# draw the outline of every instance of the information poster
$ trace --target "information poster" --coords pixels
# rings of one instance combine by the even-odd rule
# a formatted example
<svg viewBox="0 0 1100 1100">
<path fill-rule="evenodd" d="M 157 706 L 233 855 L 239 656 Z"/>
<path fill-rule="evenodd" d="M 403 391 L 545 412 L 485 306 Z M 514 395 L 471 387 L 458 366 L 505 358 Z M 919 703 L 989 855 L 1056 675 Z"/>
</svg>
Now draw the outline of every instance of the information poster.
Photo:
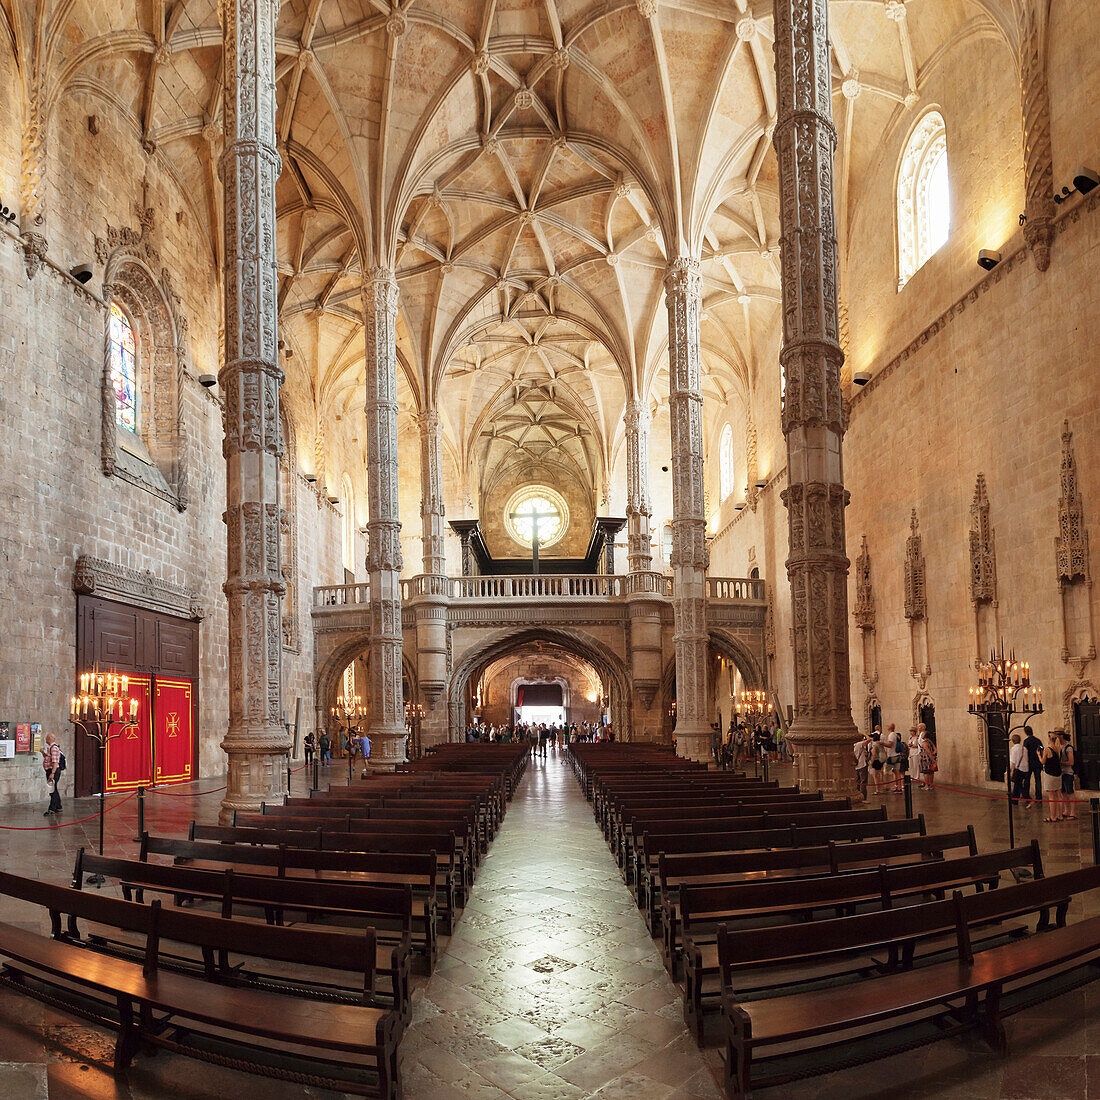
<svg viewBox="0 0 1100 1100">
<path fill-rule="evenodd" d="M 16 724 L 16 753 L 31 752 L 31 725 L 27 722 L 22 722 Z"/>
<path fill-rule="evenodd" d="M 41 723 L 31 723 L 31 752 L 40 753 L 43 751 L 43 733 Z"/>
</svg>

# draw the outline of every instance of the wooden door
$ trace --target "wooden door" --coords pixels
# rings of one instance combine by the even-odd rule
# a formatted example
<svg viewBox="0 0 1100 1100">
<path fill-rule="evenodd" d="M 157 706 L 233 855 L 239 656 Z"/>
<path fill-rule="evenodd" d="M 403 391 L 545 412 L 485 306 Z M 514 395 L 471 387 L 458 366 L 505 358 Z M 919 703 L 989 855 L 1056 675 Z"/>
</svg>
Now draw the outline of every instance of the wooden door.
<svg viewBox="0 0 1100 1100">
<path fill-rule="evenodd" d="M 139 722 L 137 728 L 111 740 L 107 752 L 106 791 L 129 790 L 155 782 L 186 782 L 197 776 L 198 722 L 198 623 L 86 595 L 77 595 L 77 674 L 94 667 L 131 676 L 131 695 L 139 699 Z M 84 796 L 101 790 L 102 751 L 93 740 L 77 732 L 73 764 L 75 796 Z"/>
<path fill-rule="evenodd" d="M 1074 744 L 1077 774 L 1082 787 L 1092 789 L 1100 789 L 1100 702 L 1095 699 L 1085 699 L 1074 704 Z"/>
</svg>

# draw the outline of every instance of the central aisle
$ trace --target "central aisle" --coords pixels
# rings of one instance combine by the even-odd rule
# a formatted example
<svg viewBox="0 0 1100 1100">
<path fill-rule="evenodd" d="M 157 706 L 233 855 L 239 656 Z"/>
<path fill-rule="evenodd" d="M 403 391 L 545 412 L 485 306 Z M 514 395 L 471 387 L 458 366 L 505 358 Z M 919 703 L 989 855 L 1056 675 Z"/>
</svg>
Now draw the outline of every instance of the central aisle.
<svg viewBox="0 0 1100 1100">
<path fill-rule="evenodd" d="M 623 881 L 572 771 L 560 752 L 532 760 L 481 869 L 468 905 L 430 983 L 414 993 L 414 1021 L 402 1043 L 404 1094 L 412 1100 L 461 1097 L 572 1100 L 580 1097 L 657 1099 L 722 1096 L 714 1076 L 683 1024 L 679 991 L 667 976 L 658 951 Z"/>
</svg>

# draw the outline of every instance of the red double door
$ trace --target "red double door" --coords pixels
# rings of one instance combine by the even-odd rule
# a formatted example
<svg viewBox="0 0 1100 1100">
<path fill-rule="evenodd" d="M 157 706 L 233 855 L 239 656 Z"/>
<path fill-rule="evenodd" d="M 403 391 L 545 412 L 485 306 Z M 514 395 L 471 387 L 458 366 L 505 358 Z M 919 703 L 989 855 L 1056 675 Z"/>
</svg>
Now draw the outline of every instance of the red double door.
<svg viewBox="0 0 1100 1100">
<path fill-rule="evenodd" d="M 194 731 L 194 694 L 192 681 L 152 675 L 130 676 L 129 697 L 139 700 L 138 723 L 108 740 L 106 752 L 106 788 L 108 792 L 133 790 L 137 787 L 189 781 L 194 777 L 192 773 L 195 752 Z"/>
<path fill-rule="evenodd" d="M 94 741 L 77 731 L 75 747 L 75 795 L 85 795 L 101 790 L 101 769 L 106 792 L 129 791 L 144 786 L 189 782 L 197 775 L 198 705 L 198 623 L 99 598 L 82 595 L 78 597 L 78 672 L 95 667 L 129 676 L 129 697 L 138 700 L 138 724 L 109 739 L 105 755 Z"/>
</svg>

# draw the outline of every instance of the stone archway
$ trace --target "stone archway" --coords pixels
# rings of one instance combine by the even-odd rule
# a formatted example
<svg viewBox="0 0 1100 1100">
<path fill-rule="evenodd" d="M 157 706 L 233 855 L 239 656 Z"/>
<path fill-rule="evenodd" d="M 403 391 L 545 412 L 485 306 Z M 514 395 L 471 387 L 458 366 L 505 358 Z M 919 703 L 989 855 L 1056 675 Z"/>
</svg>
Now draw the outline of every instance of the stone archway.
<svg viewBox="0 0 1100 1100">
<path fill-rule="evenodd" d="M 603 643 L 585 633 L 558 628 L 522 627 L 514 630 L 497 632 L 483 642 L 470 648 L 456 665 L 448 684 L 448 707 L 449 737 L 451 741 L 461 741 L 464 724 L 464 705 L 466 690 L 470 677 L 477 668 L 518 645 L 528 642 L 540 641 L 556 645 L 588 661 L 608 684 L 613 724 L 620 740 L 631 740 L 631 719 L 629 701 L 629 677 L 624 661 Z"/>
<path fill-rule="evenodd" d="M 369 648 L 371 636 L 369 632 L 359 632 L 349 636 L 327 655 L 315 673 L 315 703 L 319 717 L 329 714 L 340 692 L 342 675 L 347 666 L 362 654 L 369 668 Z M 418 700 L 418 681 L 415 663 L 406 652 L 402 653 L 402 672 L 410 687 L 410 701 Z"/>
</svg>

